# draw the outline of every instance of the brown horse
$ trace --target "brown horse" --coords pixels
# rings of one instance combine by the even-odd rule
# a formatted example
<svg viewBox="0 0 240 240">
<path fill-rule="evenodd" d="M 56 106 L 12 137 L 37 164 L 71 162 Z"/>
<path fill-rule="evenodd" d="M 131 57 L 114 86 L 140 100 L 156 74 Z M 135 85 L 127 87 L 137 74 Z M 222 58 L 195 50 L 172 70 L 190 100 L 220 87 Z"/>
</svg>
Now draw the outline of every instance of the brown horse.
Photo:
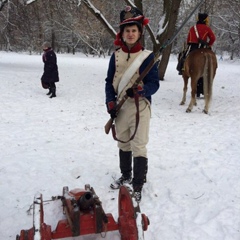
<svg viewBox="0 0 240 240">
<path fill-rule="evenodd" d="M 183 96 L 182 100 L 180 105 L 184 105 L 186 101 L 186 96 L 188 81 L 189 78 L 191 78 L 191 100 L 186 112 L 191 112 L 193 105 L 197 106 L 196 99 L 197 83 L 199 78 L 203 77 L 204 95 L 205 102 L 205 106 L 203 112 L 207 114 L 209 109 L 209 107 L 212 97 L 212 92 L 213 80 L 215 76 L 217 67 L 217 61 L 215 53 L 210 49 L 204 48 L 200 48 L 202 49 L 197 49 L 189 53 L 185 61 L 184 66 L 184 70 L 182 76 L 184 81 Z"/>
</svg>

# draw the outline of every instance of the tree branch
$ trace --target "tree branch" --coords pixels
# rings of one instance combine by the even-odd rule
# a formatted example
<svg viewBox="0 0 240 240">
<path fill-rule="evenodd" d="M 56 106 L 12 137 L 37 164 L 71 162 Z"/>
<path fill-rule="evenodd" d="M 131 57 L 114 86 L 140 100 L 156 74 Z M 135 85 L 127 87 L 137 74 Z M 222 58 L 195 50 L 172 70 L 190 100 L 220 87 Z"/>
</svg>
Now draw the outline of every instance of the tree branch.
<svg viewBox="0 0 240 240">
<path fill-rule="evenodd" d="M 104 25 L 106 29 L 110 34 L 114 39 L 116 35 L 117 34 L 115 30 L 112 27 L 99 10 L 95 8 L 93 4 L 88 0 L 83 0 L 84 5 L 88 8 L 91 13 L 95 15 L 100 22 Z"/>
<path fill-rule="evenodd" d="M 9 0 L 0 0 L 0 12 L 2 10 L 4 6 L 8 1 Z"/>
</svg>

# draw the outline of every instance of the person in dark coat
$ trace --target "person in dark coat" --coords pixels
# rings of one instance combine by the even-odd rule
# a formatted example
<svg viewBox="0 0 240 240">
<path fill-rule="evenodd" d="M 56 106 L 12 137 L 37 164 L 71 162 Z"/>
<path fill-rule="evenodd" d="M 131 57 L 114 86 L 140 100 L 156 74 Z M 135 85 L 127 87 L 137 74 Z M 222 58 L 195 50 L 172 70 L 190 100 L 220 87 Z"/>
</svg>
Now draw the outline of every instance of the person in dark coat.
<svg viewBox="0 0 240 240">
<path fill-rule="evenodd" d="M 214 43 L 216 39 L 216 38 L 212 30 L 209 26 L 209 18 L 207 13 L 199 13 L 198 16 L 197 23 L 193 26 L 190 28 L 187 39 L 187 48 L 179 62 L 177 69 L 179 71 L 179 75 L 182 75 L 182 71 L 184 71 L 183 66 L 184 66 L 184 62 L 188 54 L 192 51 L 199 48 L 211 48 Z M 197 91 L 197 97 L 200 97 L 200 94 L 204 94 L 203 91 L 203 81 L 202 77 L 198 80 Z"/>
<path fill-rule="evenodd" d="M 43 88 L 48 88 L 49 90 L 50 91 L 46 94 L 51 96 L 49 97 L 51 98 L 56 97 L 56 87 L 55 82 L 58 82 L 59 80 L 59 76 L 57 62 L 57 58 L 55 53 L 51 47 L 50 43 L 48 42 L 44 42 L 42 46 L 44 52 L 42 56 L 42 59 L 44 63 L 44 72 L 41 78 Z"/>
</svg>

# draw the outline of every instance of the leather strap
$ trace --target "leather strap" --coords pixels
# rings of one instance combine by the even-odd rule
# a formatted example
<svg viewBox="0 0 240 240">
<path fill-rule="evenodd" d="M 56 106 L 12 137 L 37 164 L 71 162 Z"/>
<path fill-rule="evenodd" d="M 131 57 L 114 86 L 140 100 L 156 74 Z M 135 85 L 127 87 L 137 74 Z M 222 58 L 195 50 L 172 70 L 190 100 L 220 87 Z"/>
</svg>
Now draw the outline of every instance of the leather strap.
<svg viewBox="0 0 240 240">
<path fill-rule="evenodd" d="M 130 140 L 124 141 L 123 141 L 117 138 L 116 135 L 115 124 L 112 124 L 112 135 L 114 139 L 114 140 L 118 141 L 122 143 L 126 143 L 134 139 L 136 133 L 138 128 L 139 122 L 139 95 L 137 94 L 135 94 L 134 97 L 136 109 L 136 123 L 134 132 L 130 138 L 128 139 Z"/>
<path fill-rule="evenodd" d="M 134 60 L 131 64 L 126 70 L 124 73 L 118 86 L 118 97 L 119 97 L 131 80 L 136 71 L 137 71 L 143 62 L 151 53 L 151 51 L 145 50 L 143 50 Z"/>
<path fill-rule="evenodd" d="M 199 41 L 200 41 L 199 34 L 197 29 L 197 25 L 194 25 L 194 28 L 196 36 L 198 40 Z M 198 48 L 200 48 L 201 44 L 202 43 L 199 43 Z"/>
</svg>

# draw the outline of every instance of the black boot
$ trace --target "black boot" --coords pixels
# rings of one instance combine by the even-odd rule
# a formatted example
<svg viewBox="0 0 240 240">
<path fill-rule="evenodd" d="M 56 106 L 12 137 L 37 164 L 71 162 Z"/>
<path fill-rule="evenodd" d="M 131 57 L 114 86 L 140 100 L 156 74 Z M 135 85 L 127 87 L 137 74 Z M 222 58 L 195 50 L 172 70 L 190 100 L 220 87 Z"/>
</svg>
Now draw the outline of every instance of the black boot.
<svg viewBox="0 0 240 240">
<path fill-rule="evenodd" d="M 134 173 L 133 182 L 133 188 L 135 200 L 139 203 L 141 200 L 141 196 L 142 188 L 146 178 L 146 174 L 148 159 L 144 157 L 135 157 L 134 160 L 133 175 Z"/>
<path fill-rule="evenodd" d="M 49 92 L 45 95 L 49 95 L 53 92 L 51 92 L 51 88 L 49 88 Z"/>
<path fill-rule="evenodd" d="M 204 95 L 203 84 L 203 78 L 201 78 L 203 77 L 199 78 L 197 85 L 197 97 L 200 97 L 200 94 Z"/>
<path fill-rule="evenodd" d="M 56 97 L 56 88 L 51 88 L 50 90 L 52 94 L 50 97 L 51 98 Z"/>
<path fill-rule="evenodd" d="M 182 75 L 183 70 L 184 66 L 185 58 L 180 58 L 182 59 L 179 59 L 176 69 L 177 69 L 179 73 L 177 74 Z"/>
<path fill-rule="evenodd" d="M 147 181 L 147 177 L 148 167 L 148 159 L 146 159 L 146 165 L 144 177 L 144 183 L 148 182 Z"/>
<path fill-rule="evenodd" d="M 132 178 L 132 152 L 130 151 L 122 151 L 120 148 L 119 153 L 120 165 L 119 165 L 122 175 L 119 179 L 116 180 L 109 186 L 113 189 L 118 189 L 124 184 L 131 184 Z"/>
</svg>

